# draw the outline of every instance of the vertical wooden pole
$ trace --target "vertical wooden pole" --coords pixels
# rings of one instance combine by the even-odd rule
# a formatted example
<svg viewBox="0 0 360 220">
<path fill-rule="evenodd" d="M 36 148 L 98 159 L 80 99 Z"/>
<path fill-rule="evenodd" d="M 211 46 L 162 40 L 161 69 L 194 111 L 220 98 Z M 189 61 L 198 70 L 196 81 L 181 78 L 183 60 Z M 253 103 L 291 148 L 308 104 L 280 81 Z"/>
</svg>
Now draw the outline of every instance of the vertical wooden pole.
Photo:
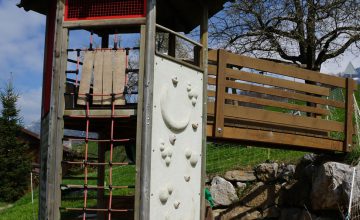
<svg viewBox="0 0 360 220">
<path fill-rule="evenodd" d="M 141 35 L 140 42 L 140 49 L 139 72 L 139 77 L 138 86 L 139 90 L 138 93 L 137 120 L 136 143 L 136 181 L 135 186 L 136 184 L 135 190 L 136 188 L 135 195 L 135 212 L 134 220 L 140 220 L 140 209 L 139 211 L 140 204 L 140 200 L 141 196 L 140 191 L 141 186 L 140 182 L 141 172 L 141 154 L 142 156 L 141 148 L 142 144 L 141 140 L 142 134 L 143 106 L 143 102 L 144 70 L 145 61 L 144 57 L 145 51 L 145 42 L 146 26 L 142 24 L 140 34 Z"/>
<path fill-rule="evenodd" d="M 354 134 L 353 127 L 353 118 L 354 106 L 353 93 L 355 89 L 354 87 L 355 83 L 353 79 L 347 77 L 346 82 L 346 106 L 345 111 L 346 109 L 345 118 L 345 130 L 344 147 L 344 151 L 348 152 L 352 150 L 351 149 L 353 144 L 353 132 Z"/>
<path fill-rule="evenodd" d="M 215 127 L 214 125 L 215 132 L 214 130 L 215 137 L 221 137 L 223 136 L 224 124 L 224 115 L 223 111 L 225 103 L 225 74 L 227 62 L 227 52 L 224 50 L 220 49 L 219 51 L 218 49 L 218 59 L 216 87 L 216 94 L 215 121 Z"/>
<path fill-rule="evenodd" d="M 146 43 L 145 53 L 143 59 L 145 59 L 144 73 L 143 100 L 142 138 L 141 143 L 142 146 L 141 151 L 141 175 L 140 182 L 141 180 L 140 192 L 141 196 L 140 197 L 140 220 L 148 220 L 150 217 L 150 194 L 151 160 L 152 148 L 151 144 L 152 140 L 152 119 L 153 97 L 154 76 L 155 56 L 155 46 L 156 24 L 156 0 L 148 0 L 147 5 L 146 35 Z"/>
<path fill-rule="evenodd" d="M 208 8 L 206 4 L 203 7 L 201 24 L 200 25 L 200 41 L 203 47 L 200 53 L 200 67 L 204 69 L 203 80 L 203 110 L 202 114 L 203 118 L 202 123 L 202 146 L 201 181 L 201 205 L 200 210 L 201 216 L 201 220 L 205 219 L 205 215 L 206 205 L 204 187 L 205 187 L 206 171 L 206 149 L 207 143 L 206 139 L 207 111 L 207 105 L 208 97 L 207 99 L 208 65 Z"/>
</svg>

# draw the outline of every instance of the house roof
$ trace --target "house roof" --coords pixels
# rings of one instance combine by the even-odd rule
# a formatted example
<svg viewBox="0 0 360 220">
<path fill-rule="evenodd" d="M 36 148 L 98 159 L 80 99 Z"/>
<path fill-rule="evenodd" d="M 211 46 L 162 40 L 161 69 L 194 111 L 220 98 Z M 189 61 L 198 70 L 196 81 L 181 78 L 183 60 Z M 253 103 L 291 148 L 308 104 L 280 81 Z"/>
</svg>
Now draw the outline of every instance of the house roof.
<svg viewBox="0 0 360 220">
<path fill-rule="evenodd" d="M 188 32 L 194 29 L 200 24 L 201 20 L 201 12 L 204 4 L 208 5 L 209 13 L 209 17 L 211 17 L 223 9 L 223 5 L 230 0 L 227 0 L 165 0 L 157 0 L 157 23 L 167 27 L 175 31 L 182 32 Z M 27 11 L 34 11 L 47 16 L 49 4 L 49 0 L 20 0 L 18 6 L 23 8 Z"/>
</svg>

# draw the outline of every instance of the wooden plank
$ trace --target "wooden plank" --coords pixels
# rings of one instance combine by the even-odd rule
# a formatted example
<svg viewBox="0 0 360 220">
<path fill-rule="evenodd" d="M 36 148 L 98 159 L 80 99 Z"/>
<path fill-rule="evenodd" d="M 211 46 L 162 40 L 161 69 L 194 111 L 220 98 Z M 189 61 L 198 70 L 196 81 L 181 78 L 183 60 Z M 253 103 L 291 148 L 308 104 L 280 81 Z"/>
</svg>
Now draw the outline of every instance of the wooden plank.
<svg viewBox="0 0 360 220">
<path fill-rule="evenodd" d="M 223 111 L 225 118 L 237 120 L 250 120 L 254 122 L 274 124 L 283 126 L 287 126 L 297 128 L 326 131 L 333 131 L 344 132 L 344 124 L 339 122 L 326 120 L 322 119 L 298 116 L 277 112 L 275 112 L 247 107 L 239 106 L 228 105 L 224 105 Z M 212 103 L 208 103 L 208 115 L 214 115 L 214 107 Z"/>
<path fill-rule="evenodd" d="M 289 92 L 291 91 L 282 90 L 271 88 L 264 87 L 250 84 L 234 82 L 232 81 L 227 81 L 226 84 L 227 87 L 234 88 L 246 91 L 254 92 L 271 95 L 279 97 L 286 98 L 303 101 L 308 101 L 314 103 L 325 105 L 327 105 L 339 108 L 345 108 L 345 104 L 342 102 L 313 96 L 299 93 Z"/>
<path fill-rule="evenodd" d="M 278 132 L 260 130 L 256 130 L 243 128 L 229 127 L 225 127 L 222 138 L 227 139 L 236 140 L 240 142 L 254 142 L 259 144 L 259 146 L 263 146 L 267 144 L 272 144 L 282 146 L 288 146 L 308 148 L 318 149 L 322 150 L 339 151 L 343 151 L 343 145 L 342 141 L 333 140 L 324 138 L 320 138 L 307 136 L 290 134 Z M 213 125 L 207 125 L 207 137 L 214 137 L 213 130 Z"/>
<path fill-rule="evenodd" d="M 353 122 L 354 104 L 354 100 L 353 93 L 354 89 L 353 84 L 354 86 L 354 80 L 350 78 L 347 78 L 346 81 L 347 86 L 346 87 L 346 99 L 345 118 L 345 130 L 344 147 L 344 151 L 350 152 L 349 151 L 351 150 L 353 143 L 353 136 L 354 132 L 353 127 Z"/>
<path fill-rule="evenodd" d="M 227 53 L 223 50 L 218 50 L 218 61 L 219 59 L 218 65 L 216 83 L 216 95 L 215 116 L 215 125 L 214 129 L 217 131 L 214 131 L 216 137 L 220 137 L 222 136 L 222 132 L 224 125 L 224 113 L 223 111 L 225 103 L 225 97 L 224 99 L 225 89 L 225 74 L 227 58 Z"/>
<path fill-rule="evenodd" d="M 115 55 L 114 59 L 113 86 L 113 93 L 116 94 L 115 97 L 115 105 L 125 105 L 125 98 L 123 92 L 124 94 L 126 71 L 126 51 L 122 50 L 117 50 L 114 55 Z"/>
<path fill-rule="evenodd" d="M 313 107 L 297 105 L 298 104 L 293 104 L 285 102 L 275 101 L 267 99 L 243 95 L 233 94 L 225 94 L 225 99 L 228 99 L 242 102 L 256 104 L 264 106 L 270 106 L 282 108 L 299 111 L 306 112 L 315 113 L 321 115 L 329 115 L 330 113 L 329 111 L 324 109 Z"/>
<path fill-rule="evenodd" d="M 346 84 L 344 78 L 334 76 L 325 74 L 292 66 L 283 64 L 276 63 L 271 61 L 263 60 L 230 53 L 228 53 L 229 55 L 228 63 L 230 64 L 247 67 L 261 71 L 269 72 L 296 78 L 320 83 L 334 86 L 338 87 L 345 88 Z"/>
<path fill-rule="evenodd" d="M 210 97 L 215 97 L 216 96 L 216 92 L 214 91 L 208 90 L 207 94 L 209 98 Z"/>
<path fill-rule="evenodd" d="M 123 18 L 121 19 L 106 19 L 100 20 L 102 19 L 96 20 L 89 20 L 69 21 L 65 21 L 63 25 L 65 28 L 74 29 L 94 28 L 95 27 L 106 27 L 121 26 L 128 25 L 145 24 L 146 20 L 146 18 Z"/>
<path fill-rule="evenodd" d="M 267 76 L 259 74 L 250 73 L 243 71 L 227 68 L 226 71 L 226 77 L 227 77 L 244 81 L 257 83 L 267 85 L 275 86 L 279 87 L 298 91 L 315 94 L 319 95 L 328 96 L 330 95 L 330 91 L 328 88 L 297 82 L 295 82 L 283 79 Z"/>
<path fill-rule="evenodd" d="M 217 73 L 217 65 L 209 64 L 208 67 L 208 74 L 211 75 L 215 75 L 216 77 Z"/>
<path fill-rule="evenodd" d="M 212 85 L 216 85 L 216 78 L 208 77 L 208 84 Z"/>
<path fill-rule="evenodd" d="M 99 50 L 95 52 L 94 65 L 94 73 L 93 90 L 93 94 L 96 94 L 92 97 L 93 101 L 93 105 L 101 105 L 103 97 L 98 95 L 104 94 L 103 93 L 103 65 L 104 51 L 101 51 Z"/>
<path fill-rule="evenodd" d="M 111 117 L 111 109 L 102 109 L 96 110 L 93 109 L 89 110 L 89 115 L 92 116 Z M 136 110 L 134 109 L 115 109 L 114 114 L 116 116 L 132 116 L 136 115 Z M 85 116 L 86 114 L 86 110 L 65 110 L 64 115 L 65 116 Z"/>
<path fill-rule="evenodd" d="M 103 66 L 102 91 L 104 95 L 102 98 L 102 105 L 111 105 L 112 103 L 112 96 L 111 98 L 113 79 L 113 56 L 114 52 L 110 50 L 106 50 L 104 51 L 103 52 Z"/>
<path fill-rule="evenodd" d="M 93 68 L 94 56 L 94 52 L 92 51 L 85 51 L 84 53 L 83 68 L 82 66 L 81 79 L 79 89 L 79 96 L 77 102 L 78 105 L 85 105 L 86 103 L 86 96 L 81 94 L 88 94 L 90 91 L 90 86 Z"/>
<path fill-rule="evenodd" d="M 208 60 L 212 61 L 217 62 L 217 50 L 209 50 L 208 53 Z"/>
</svg>

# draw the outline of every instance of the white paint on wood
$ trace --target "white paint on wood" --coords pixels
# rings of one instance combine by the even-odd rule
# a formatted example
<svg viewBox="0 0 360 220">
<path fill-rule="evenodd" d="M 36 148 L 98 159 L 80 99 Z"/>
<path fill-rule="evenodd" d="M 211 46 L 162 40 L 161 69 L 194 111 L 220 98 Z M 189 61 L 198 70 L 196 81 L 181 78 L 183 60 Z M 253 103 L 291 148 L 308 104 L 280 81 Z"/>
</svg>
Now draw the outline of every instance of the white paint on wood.
<svg viewBox="0 0 360 220">
<path fill-rule="evenodd" d="M 152 135 L 151 175 L 150 186 L 151 193 L 150 204 L 150 220 L 157 220 L 171 219 L 178 220 L 196 220 L 200 219 L 201 172 L 201 154 L 196 152 L 202 152 L 202 133 L 197 131 L 202 129 L 202 105 L 196 103 L 202 103 L 202 87 L 203 74 L 192 69 L 162 58 L 156 56 L 155 63 L 153 106 L 152 125 Z"/>
<path fill-rule="evenodd" d="M 103 93 L 103 61 L 104 55 L 103 51 L 97 51 L 95 52 L 94 65 L 94 75 L 93 88 L 93 92 L 94 96 L 92 97 L 93 99 L 93 105 L 101 105 L 103 97 L 98 95 L 104 94 Z"/>
<path fill-rule="evenodd" d="M 112 92 L 113 76 L 113 58 L 114 52 L 110 50 L 107 50 L 103 51 L 103 70 L 102 77 L 103 75 L 102 84 L 103 82 L 102 88 L 104 96 L 102 98 L 102 104 L 105 105 L 111 105 L 112 103 L 111 96 Z"/>
<path fill-rule="evenodd" d="M 126 69 L 126 51 L 122 50 L 118 50 L 114 52 L 113 63 L 113 93 L 116 94 L 115 97 L 115 105 L 125 105 L 125 99 L 123 94 L 125 86 L 125 81 L 126 73 L 125 75 Z"/>
</svg>

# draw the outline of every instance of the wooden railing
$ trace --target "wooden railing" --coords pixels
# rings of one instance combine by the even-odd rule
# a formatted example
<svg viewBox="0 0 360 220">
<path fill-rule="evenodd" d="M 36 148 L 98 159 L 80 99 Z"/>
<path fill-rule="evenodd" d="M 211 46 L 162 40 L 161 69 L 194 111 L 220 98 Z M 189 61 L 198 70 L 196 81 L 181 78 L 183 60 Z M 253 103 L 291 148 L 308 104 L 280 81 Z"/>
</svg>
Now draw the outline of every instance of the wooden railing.
<svg viewBox="0 0 360 220">
<path fill-rule="evenodd" d="M 339 151 L 350 151 L 353 144 L 353 136 L 354 132 L 353 123 L 353 94 L 356 88 L 356 82 L 351 79 L 347 79 L 308 70 L 285 64 L 233 54 L 223 50 L 209 51 L 208 82 L 208 114 L 209 118 L 208 135 L 215 138 L 221 138 L 271 144 L 325 149 Z M 343 111 L 345 116 L 342 120 L 332 120 L 331 111 Z M 335 100 L 331 95 L 333 91 L 339 91 L 344 93 L 344 100 Z M 332 138 L 333 133 L 339 133 L 343 138 L 336 140 Z M 331 146 L 320 146 L 322 144 Z"/>
</svg>

